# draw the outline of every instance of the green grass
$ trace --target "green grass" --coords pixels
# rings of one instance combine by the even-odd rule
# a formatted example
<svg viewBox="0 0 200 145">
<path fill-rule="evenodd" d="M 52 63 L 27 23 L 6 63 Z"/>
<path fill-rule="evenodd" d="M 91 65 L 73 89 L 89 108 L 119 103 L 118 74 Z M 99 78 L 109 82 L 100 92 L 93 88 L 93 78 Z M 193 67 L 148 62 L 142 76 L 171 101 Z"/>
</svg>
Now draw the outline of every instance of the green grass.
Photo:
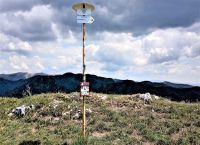
<svg viewBox="0 0 200 145">
<path fill-rule="evenodd" d="M 100 99 L 101 94 L 97 94 L 93 93 L 91 97 L 86 97 L 86 107 L 92 109 L 93 113 L 87 120 L 87 136 L 84 140 L 81 135 L 82 126 L 82 120 L 73 120 L 69 117 L 63 116 L 63 113 L 76 109 L 81 109 L 82 103 L 79 93 L 64 94 L 62 93 L 56 93 L 54 94 L 44 94 L 27 97 L 22 99 L 10 98 L 0 98 L 0 144 L 5 145 L 17 145 L 21 143 L 39 142 L 43 145 L 64 145 L 65 143 L 75 145 L 80 145 L 84 144 L 93 145 L 109 145 L 113 144 L 120 145 L 148 144 L 167 145 L 186 145 L 191 144 L 196 145 L 200 145 L 200 104 L 196 103 L 191 104 L 182 102 L 173 102 L 162 98 L 153 102 L 149 105 L 144 105 L 142 100 L 135 98 L 130 99 L 128 95 L 109 95 L 105 101 Z M 14 117 L 16 116 L 9 117 L 8 115 L 13 108 L 22 105 L 28 105 L 33 103 L 37 109 L 28 112 L 25 117 Z M 58 102 L 57 107 L 54 107 L 55 103 L 55 99 Z M 62 118 L 58 121 L 55 121 L 56 118 Z"/>
</svg>

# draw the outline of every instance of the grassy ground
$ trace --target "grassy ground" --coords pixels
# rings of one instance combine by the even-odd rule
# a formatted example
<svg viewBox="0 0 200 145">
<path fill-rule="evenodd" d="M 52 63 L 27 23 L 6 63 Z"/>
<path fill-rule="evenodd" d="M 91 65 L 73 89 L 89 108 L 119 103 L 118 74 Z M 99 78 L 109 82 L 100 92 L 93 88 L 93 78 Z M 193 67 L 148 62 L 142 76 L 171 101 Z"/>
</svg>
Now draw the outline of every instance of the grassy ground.
<svg viewBox="0 0 200 145">
<path fill-rule="evenodd" d="M 86 104 L 87 108 L 91 108 L 92 112 L 91 116 L 87 118 L 87 139 L 83 140 L 81 137 L 81 120 L 73 120 L 68 116 L 63 114 L 63 113 L 79 108 L 81 109 L 82 101 L 78 93 L 66 94 L 59 93 L 55 94 L 46 94 L 36 95 L 22 99 L 8 98 L 0 98 L 0 144 L 5 145 L 31 144 L 34 141 L 46 145 L 60 145 L 68 144 L 77 145 L 86 143 L 90 145 L 109 145 L 113 144 L 120 145 L 125 145 L 144 144 L 149 145 L 153 144 L 164 145 L 175 145 L 173 144 L 182 145 L 200 145 L 200 104 L 188 104 L 181 102 L 172 102 L 166 99 L 161 99 L 153 101 L 150 105 L 144 105 L 143 101 L 135 97 L 130 97 L 130 95 L 106 95 L 93 93 L 92 96 L 86 99 Z M 28 112 L 25 117 L 14 117 L 16 116 L 9 117 L 8 114 L 13 108 L 22 105 L 28 105 L 33 103 L 37 109 Z M 107 100 L 102 100 L 100 96 L 107 96 Z"/>
</svg>

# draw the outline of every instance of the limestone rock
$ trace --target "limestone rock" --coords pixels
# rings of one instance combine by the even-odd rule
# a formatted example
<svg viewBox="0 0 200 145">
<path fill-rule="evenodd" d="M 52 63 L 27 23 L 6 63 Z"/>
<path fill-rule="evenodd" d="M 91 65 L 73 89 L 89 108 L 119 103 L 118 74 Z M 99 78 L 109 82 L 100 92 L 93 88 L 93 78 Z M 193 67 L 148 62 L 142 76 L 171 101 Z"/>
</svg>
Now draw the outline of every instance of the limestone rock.
<svg viewBox="0 0 200 145">
<path fill-rule="evenodd" d="M 55 117 L 54 119 L 53 117 L 52 123 L 54 123 L 54 124 L 59 122 L 60 120 L 60 118 L 59 117 Z"/>
<path fill-rule="evenodd" d="M 26 110 L 32 110 L 36 108 L 34 107 L 36 106 L 32 105 L 27 106 L 24 105 L 17 107 L 13 109 L 12 110 L 10 114 L 9 112 L 9 116 L 16 115 L 17 116 L 21 116 L 21 117 L 25 116 L 26 112 Z"/>
<path fill-rule="evenodd" d="M 150 104 L 153 100 L 150 94 L 151 93 L 144 93 L 146 94 L 141 94 L 139 97 L 144 100 L 145 105 L 146 104 Z"/>
<path fill-rule="evenodd" d="M 82 115 L 82 110 L 78 110 L 76 111 L 70 110 L 70 115 L 73 120 L 78 120 L 82 119 L 83 113 Z M 89 109 L 86 109 L 86 117 L 90 117 L 91 113 L 92 115 L 92 111 L 89 107 Z"/>
</svg>

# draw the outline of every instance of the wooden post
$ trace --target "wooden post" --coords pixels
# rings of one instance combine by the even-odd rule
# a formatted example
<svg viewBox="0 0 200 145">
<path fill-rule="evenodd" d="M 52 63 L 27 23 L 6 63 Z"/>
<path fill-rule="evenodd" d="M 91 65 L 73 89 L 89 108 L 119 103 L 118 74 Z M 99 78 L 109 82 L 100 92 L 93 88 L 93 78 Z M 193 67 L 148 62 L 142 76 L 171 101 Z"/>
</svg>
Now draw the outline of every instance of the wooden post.
<svg viewBox="0 0 200 145">
<path fill-rule="evenodd" d="M 85 45 L 86 31 L 86 25 L 87 24 L 83 23 L 83 82 L 86 82 L 85 69 L 86 71 L 85 58 Z"/>
<path fill-rule="evenodd" d="M 83 82 L 86 82 L 86 77 L 85 72 L 86 68 L 85 61 L 85 44 L 86 30 L 86 25 L 87 24 L 83 23 Z M 86 115 L 85 110 L 86 112 L 85 107 L 85 95 L 83 95 L 83 114 L 82 112 L 83 116 L 83 129 L 82 127 L 83 131 L 83 136 L 85 139 L 86 133 Z"/>
<path fill-rule="evenodd" d="M 86 24 L 89 23 L 89 24 L 93 23 L 94 19 L 91 16 L 91 12 L 95 10 L 95 6 L 91 4 L 87 3 L 79 3 L 75 4 L 71 7 L 76 11 L 77 15 L 77 23 L 80 23 L 84 25 L 82 25 L 83 37 L 83 46 L 82 53 L 83 73 L 82 71 L 83 75 L 82 82 L 80 84 L 81 86 L 80 95 L 83 96 L 82 116 L 82 132 L 84 139 L 86 136 L 86 124 L 87 126 L 86 119 L 86 109 L 85 104 L 86 96 L 89 95 L 89 82 L 86 82 L 86 76 L 85 71 L 86 73 L 85 55 L 85 48 L 86 30 Z"/>
</svg>

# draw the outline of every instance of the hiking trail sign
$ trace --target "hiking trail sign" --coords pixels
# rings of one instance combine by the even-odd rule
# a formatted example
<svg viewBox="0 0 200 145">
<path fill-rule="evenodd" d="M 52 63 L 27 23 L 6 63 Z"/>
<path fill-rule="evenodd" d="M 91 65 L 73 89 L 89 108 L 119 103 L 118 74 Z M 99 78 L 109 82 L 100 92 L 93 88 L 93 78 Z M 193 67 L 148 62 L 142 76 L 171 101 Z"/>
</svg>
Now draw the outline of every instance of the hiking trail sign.
<svg viewBox="0 0 200 145">
<path fill-rule="evenodd" d="M 80 84 L 81 88 L 81 96 L 86 95 L 84 96 L 89 96 L 89 82 L 81 82 L 81 86 Z"/>
<path fill-rule="evenodd" d="M 85 139 L 86 135 L 86 116 L 85 97 L 89 95 L 89 82 L 86 82 L 86 77 L 85 73 L 86 69 L 85 58 L 85 48 L 86 30 L 86 24 L 91 24 L 95 21 L 94 20 L 92 16 L 92 10 L 93 12 L 95 8 L 92 4 L 86 3 L 78 3 L 76 4 L 75 4 L 71 7 L 76 11 L 76 15 L 77 23 L 83 24 L 82 25 L 83 37 L 82 41 L 83 39 L 82 59 L 83 67 L 83 79 L 81 83 L 80 84 L 80 93 L 83 98 L 83 109 L 82 107 L 83 116 L 82 121 L 83 119 L 82 126 L 82 130 L 83 136 Z"/>
<path fill-rule="evenodd" d="M 77 23 L 84 24 L 84 23 L 86 24 L 90 24 L 94 22 L 94 18 L 92 16 L 92 12 L 95 8 L 92 4 L 86 3 L 80 3 L 73 5 L 72 9 L 73 8 L 76 12 L 77 16 Z"/>
</svg>

